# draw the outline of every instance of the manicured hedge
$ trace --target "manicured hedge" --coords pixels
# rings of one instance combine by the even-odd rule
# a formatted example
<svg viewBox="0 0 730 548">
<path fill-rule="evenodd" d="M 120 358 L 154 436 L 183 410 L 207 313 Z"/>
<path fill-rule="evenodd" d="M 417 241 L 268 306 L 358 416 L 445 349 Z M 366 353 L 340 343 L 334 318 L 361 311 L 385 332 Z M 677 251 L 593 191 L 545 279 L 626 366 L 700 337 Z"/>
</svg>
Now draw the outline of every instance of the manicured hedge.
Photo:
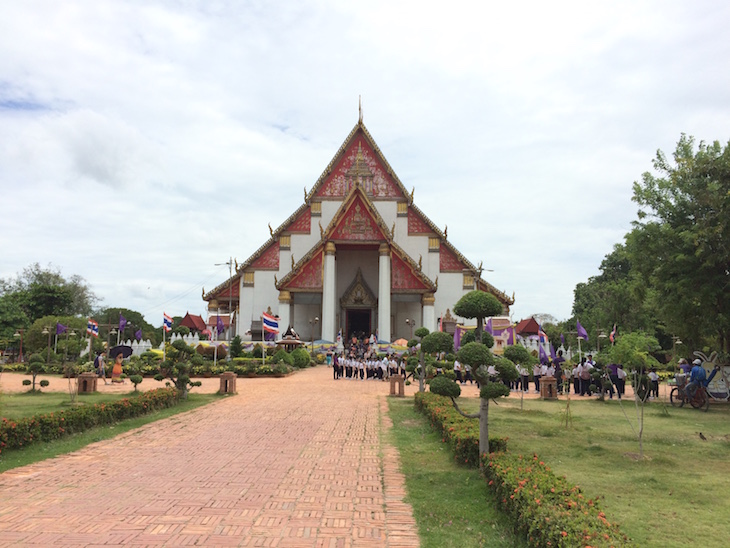
<svg viewBox="0 0 730 548">
<path fill-rule="evenodd" d="M 439 432 L 444 442 L 448 442 L 454 452 L 455 460 L 460 463 L 475 467 L 479 465 L 479 425 L 478 420 L 465 418 L 455 410 L 450 399 L 430 392 L 417 392 L 415 396 L 415 405 L 417 409 L 427 416 L 433 428 Z M 490 451 L 502 451 L 507 449 L 507 438 L 490 437 L 489 442 Z"/>
<path fill-rule="evenodd" d="M 494 489 L 504 509 L 513 520 L 516 528 L 525 535 L 529 546 L 536 547 L 597 547 L 624 546 L 629 543 L 616 524 L 609 522 L 600 508 L 597 500 L 585 498 L 579 487 L 570 485 L 564 477 L 558 477 L 535 455 L 529 458 L 507 452 L 507 438 L 490 438 L 490 454 L 483 457 L 483 472 L 490 488 Z M 471 466 L 479 465 L 479 420 L 465 418 L 454 409 L 450 399 L 429 392 L 415 394 L 415 407 L 427 416 L 432 426 L 452 448 L 458 462 Z"/>
<path fill-rule="evenodd" d="M 96 404 L 17 420 L 2 419 L 0 423 L 0 452 L 6 449 L 18 449 L 38 441 L 51 441 L 72 433 L 80 432 L 96 426 L 111 424 L 122 420 L 139 416 L 161 409 L 171 407 L 179 401 L 177 389 L 172 388 L 161 388 L 113 402 Z"/>
<path fill-rule="evenodd" d="M 503 508 L 514 521 L 517 529 L 526 535 L 529 546 L 538 547 L 554 546 L 561 547 L 595 547 L 626 546 L 629 542 L 627 537 L 620 532 L 618 525 L 609 521 L 601 510 L 597 499 L 587 499 L 578 486 L 573 486 L 563 477 L 557 477 L 536 454 L 530 458 L 507 452 L 498 452 L 484 457 L 483 472 L 490 487 L 494 489 Z"/>
</svg>

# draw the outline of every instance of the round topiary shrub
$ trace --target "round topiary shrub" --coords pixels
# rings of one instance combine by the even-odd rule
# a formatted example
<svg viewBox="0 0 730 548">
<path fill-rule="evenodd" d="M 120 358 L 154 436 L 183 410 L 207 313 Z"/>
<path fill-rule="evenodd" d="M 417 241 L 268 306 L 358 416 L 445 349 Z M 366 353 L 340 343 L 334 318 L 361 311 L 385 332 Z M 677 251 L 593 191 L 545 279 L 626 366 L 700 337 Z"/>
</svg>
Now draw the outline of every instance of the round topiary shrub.
<svg viewBox="0 0 730 548">
<path fill-rule="evenodd" d="M 453 397 L 455 398 L 459 396 L 461 392 L 460 386 L 452 380 L 443 375 L 439 375 L 430 380 L 430 391 L 437 394 L 449 397 Z"/>
</svg>

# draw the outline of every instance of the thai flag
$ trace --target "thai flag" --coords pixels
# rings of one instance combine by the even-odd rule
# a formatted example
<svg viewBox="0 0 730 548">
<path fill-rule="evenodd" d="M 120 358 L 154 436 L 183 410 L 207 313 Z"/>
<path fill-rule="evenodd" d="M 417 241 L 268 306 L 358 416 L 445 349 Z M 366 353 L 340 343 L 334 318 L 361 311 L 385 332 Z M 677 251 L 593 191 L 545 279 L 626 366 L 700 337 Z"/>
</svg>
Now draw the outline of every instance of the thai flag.
<svg viewBox="0 0 730 548">
<path fill-rule="evenodd" d="M 617 332 L 617 326 L 618 325 L 614 324 L 613 329 L 609 336 L 611 343 L 614 343 Z"/>
<path fill-rule="evenodd" d="M 165 313 L 163 313 L 163 329 L 167 332 L 168 332 L 172 330 L 173 318 Z"/>
<path fill-rule="evenodd" d="M 262 315 L 262 323 L 264 331 L 277 334 L 279 333 L 278 321 L 278 317 L 268 314 L 265 311 Z"/>
<path fill-rule="evenodd" d="M 539 342 L 542 343 L 546 343 L 549 341 L 548 337 L 544 331 L 543 332 L 542 327 L 539 327 L 538 332 Z"/>
<path fill-rule="evenodd" d="M 98 323 L 90 319 L 89 318 L 87 325 L 87 334 L 94 335 L 92 336 L 98 337 L 99 335 L 99 328 Z"/>
</svg>

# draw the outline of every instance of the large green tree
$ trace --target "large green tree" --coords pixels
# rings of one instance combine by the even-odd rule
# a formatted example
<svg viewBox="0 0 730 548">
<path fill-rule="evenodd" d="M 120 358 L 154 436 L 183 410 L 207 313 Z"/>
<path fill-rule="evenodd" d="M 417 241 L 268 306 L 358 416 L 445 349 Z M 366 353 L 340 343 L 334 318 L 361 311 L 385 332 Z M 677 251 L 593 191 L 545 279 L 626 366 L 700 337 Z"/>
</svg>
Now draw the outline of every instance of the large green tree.
<svg viewBox="0 0 730 548">
<path fill-rule="evenodd" d="M 696 144 L 693 138 L 682 134 L 671 161 L 659 150 L 653 164 L 657 175 L 648 172 L 643 174 L 641 182 L 635 182 L 633 199 L 640 207 L 638 220 L 627 237 L 627 248 L 632 268 L 642 276 L 651 291 L 648 295 L 659 319 L 671 333 L 680 335 L 689 346 L 700 347 L 714 341 L 718 348 L 726 352 L 730 351 L 730 144 L 723 147 L 719 142 Z"/>
<path fill-rule="evenodd" d="M 84 279 L 78 275 L 73 275 L 67 279 L 62 276 L 59 269 L 50 265 L 43 269 L 37 262 L 25 268 L 16 278 L 0 279 L 0 335 L 5 335 L 19 328 L 27 328 L 37 320 L 46 316 L 85 316 L 90 314 L 97 299 Z"/>
</svg>

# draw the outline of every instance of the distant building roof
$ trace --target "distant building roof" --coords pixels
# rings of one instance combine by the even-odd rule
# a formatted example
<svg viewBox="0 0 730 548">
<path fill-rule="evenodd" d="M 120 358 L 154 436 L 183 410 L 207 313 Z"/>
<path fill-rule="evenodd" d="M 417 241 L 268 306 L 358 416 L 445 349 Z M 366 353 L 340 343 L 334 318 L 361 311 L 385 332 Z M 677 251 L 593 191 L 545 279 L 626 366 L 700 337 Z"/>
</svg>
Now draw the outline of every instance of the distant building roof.
<svg viewBox="0 0 730 548">
<path fill-rule="evenodd" d="M 200 315 L 193 315 L 188 312 L 182 320 L 180 325 L 187 327 L 191 330 L 201 332 L 206 329 L 205 322 Z"/>
<path fill-rule="evenodd" d="M 534 318 L 530 317 L 521 321 L 517 324 L 516 329 L 517 334 L 522 336 L 529 335 L 537 335 L 539 330 L 539 326 L 537 322 Z"/>
</svg>

